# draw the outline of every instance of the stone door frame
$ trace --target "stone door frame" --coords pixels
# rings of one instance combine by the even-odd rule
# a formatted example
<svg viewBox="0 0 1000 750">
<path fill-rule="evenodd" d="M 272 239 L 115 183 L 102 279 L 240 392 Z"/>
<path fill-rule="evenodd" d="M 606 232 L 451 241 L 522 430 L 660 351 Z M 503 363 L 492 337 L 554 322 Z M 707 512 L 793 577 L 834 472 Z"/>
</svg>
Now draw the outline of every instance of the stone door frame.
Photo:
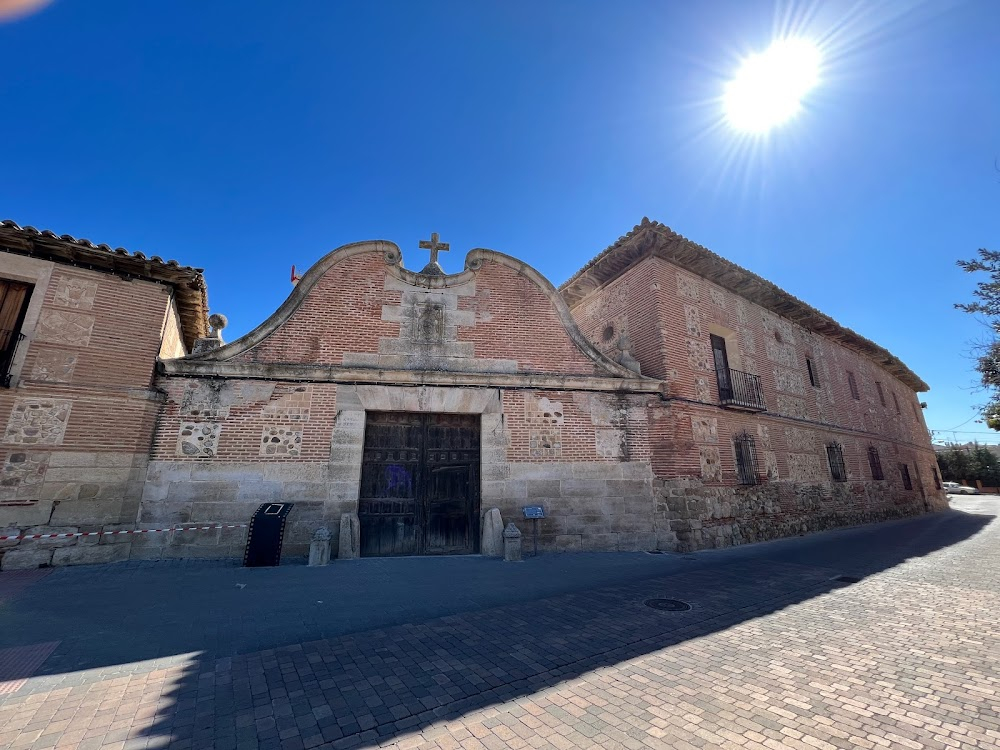
<svg viewBox="0 0 1000 750">
<path fill-rule="evenodd" d="M 423 386 L 337 385 L 337 416 L 332 436 L 329 469 L 329 477 L 335 488 L 330 498 L 338 504 L 337 513 L 358 513 L 366 416 L 367 411 L 388 411 L 467 414 L 481 415 L 480 494 L 482 515 L 492 507 L 488 489 L 491 481 L 502 480 L 509 474 L 507 451 L 509 436 L 503 420 L 501 390 L 497 388 L 480 388 Z"/>
</svg>

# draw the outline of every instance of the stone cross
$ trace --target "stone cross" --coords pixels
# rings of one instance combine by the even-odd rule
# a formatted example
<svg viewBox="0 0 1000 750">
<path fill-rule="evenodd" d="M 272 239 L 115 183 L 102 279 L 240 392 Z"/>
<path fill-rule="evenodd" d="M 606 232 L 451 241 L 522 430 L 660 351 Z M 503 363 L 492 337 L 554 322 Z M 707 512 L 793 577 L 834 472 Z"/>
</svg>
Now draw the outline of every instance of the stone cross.
<svg viewBox="0 0 1000 750">
<path fill-rule="evenodd" d="M 430 264 L 436 264 L 438 261 L 438 254 L 441 250 L 446 251 L 450 251 L 449 243 L 443 243 L 439 242 L 439 233 L 433 232 L 429 241 L 419 241 L 419 247 L 422 249 L 428 249 L 431 251 L 430 260 Z"/>
</svg>

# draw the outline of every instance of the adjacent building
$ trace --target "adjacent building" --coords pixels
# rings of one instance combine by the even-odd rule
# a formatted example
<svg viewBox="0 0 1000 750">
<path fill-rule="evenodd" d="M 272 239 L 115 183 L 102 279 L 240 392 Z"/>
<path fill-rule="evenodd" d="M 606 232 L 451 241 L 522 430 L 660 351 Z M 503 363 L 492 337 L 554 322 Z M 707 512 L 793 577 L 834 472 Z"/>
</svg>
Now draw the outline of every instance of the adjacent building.
<svg viewBox="0 0 1000 750">
<path fill-rule="evenodd" d="M 763 280 L 656 223 L 645 220 L 557 289 L 523 261 L 489 250 L 471 250 L 460 273 L 445 275 L 435 256 L 448 247 L 431 237 L 431 261 L 419 272 L 406 269 L 398 246 L 381 240 L 347 245 L 329 254 L 303 275 L 284 304 L 250 334 L 223 345 L 217 318 L 209 329 L 204 280 L 198 269 L 3 223 L 0 284 L 6 284 L 0 319 L 10 323 L 0 362 L 6 362 L 8 388 L 0 391 L 0 418 L 8 418 L 0 452 L 0 526 L 9 537 L 50 530 L 178 529 L 194 525 L 224 528 L 0 542 L 3 568 L 136 558 L 240 556 L 250 514 L 263 502 L 293 502 L 285 539 L 286 554 L 303 554 L 317 528 L 331 529 L 339 556 L 478 553 L 491 508 L 531 533 L 522 508 L 541 505 L 546 517 L 538 522 L 539 550 L 694 550 L 921 513 L 946 507 L 917 395 L 928 387 L 892 354 Z"/>
</svg>

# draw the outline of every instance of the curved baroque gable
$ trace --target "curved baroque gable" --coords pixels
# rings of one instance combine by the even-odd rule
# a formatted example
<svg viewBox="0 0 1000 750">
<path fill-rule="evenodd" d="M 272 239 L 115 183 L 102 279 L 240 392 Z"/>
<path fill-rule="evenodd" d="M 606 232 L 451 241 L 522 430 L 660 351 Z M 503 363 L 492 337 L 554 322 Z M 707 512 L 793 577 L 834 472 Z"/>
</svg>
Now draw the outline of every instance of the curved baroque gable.
<svg viewBox="0 0 1000 750">
<path fill-rule="evenodd" d="M 400 248 L 388 241 L 366 241 L 339 247 L 312 266 L 277 311 L 250 333 L 217 349 L 173 361 L 179 365 L 216 363 L 300 365 L 468 373 L 579 375 L 636 379 L 640 376 L 598 352 L 579 330 L 565 302 L 550 282 L 528 264 L 493 250 L 475 249 L 468 253 L 463 272 L 442 276 L 423 275 L 403 268 Z"/>
</svg>

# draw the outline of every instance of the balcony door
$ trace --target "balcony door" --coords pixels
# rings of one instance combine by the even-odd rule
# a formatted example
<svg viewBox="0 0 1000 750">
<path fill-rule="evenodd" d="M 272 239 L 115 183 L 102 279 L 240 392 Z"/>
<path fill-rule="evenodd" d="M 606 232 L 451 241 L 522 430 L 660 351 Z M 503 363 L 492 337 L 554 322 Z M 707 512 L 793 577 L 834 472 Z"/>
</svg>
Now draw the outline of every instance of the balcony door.
<svg viewBox="0 0 1000 750">
<path fill-rule="evenodd" d="M 725 339 L 719 336 L 713 334 L 710 335 L 714 364 L 717 377 L 720 400 L 724 402 L 733 399 L 733 391 L 726 347 Z"/>
</svg>

